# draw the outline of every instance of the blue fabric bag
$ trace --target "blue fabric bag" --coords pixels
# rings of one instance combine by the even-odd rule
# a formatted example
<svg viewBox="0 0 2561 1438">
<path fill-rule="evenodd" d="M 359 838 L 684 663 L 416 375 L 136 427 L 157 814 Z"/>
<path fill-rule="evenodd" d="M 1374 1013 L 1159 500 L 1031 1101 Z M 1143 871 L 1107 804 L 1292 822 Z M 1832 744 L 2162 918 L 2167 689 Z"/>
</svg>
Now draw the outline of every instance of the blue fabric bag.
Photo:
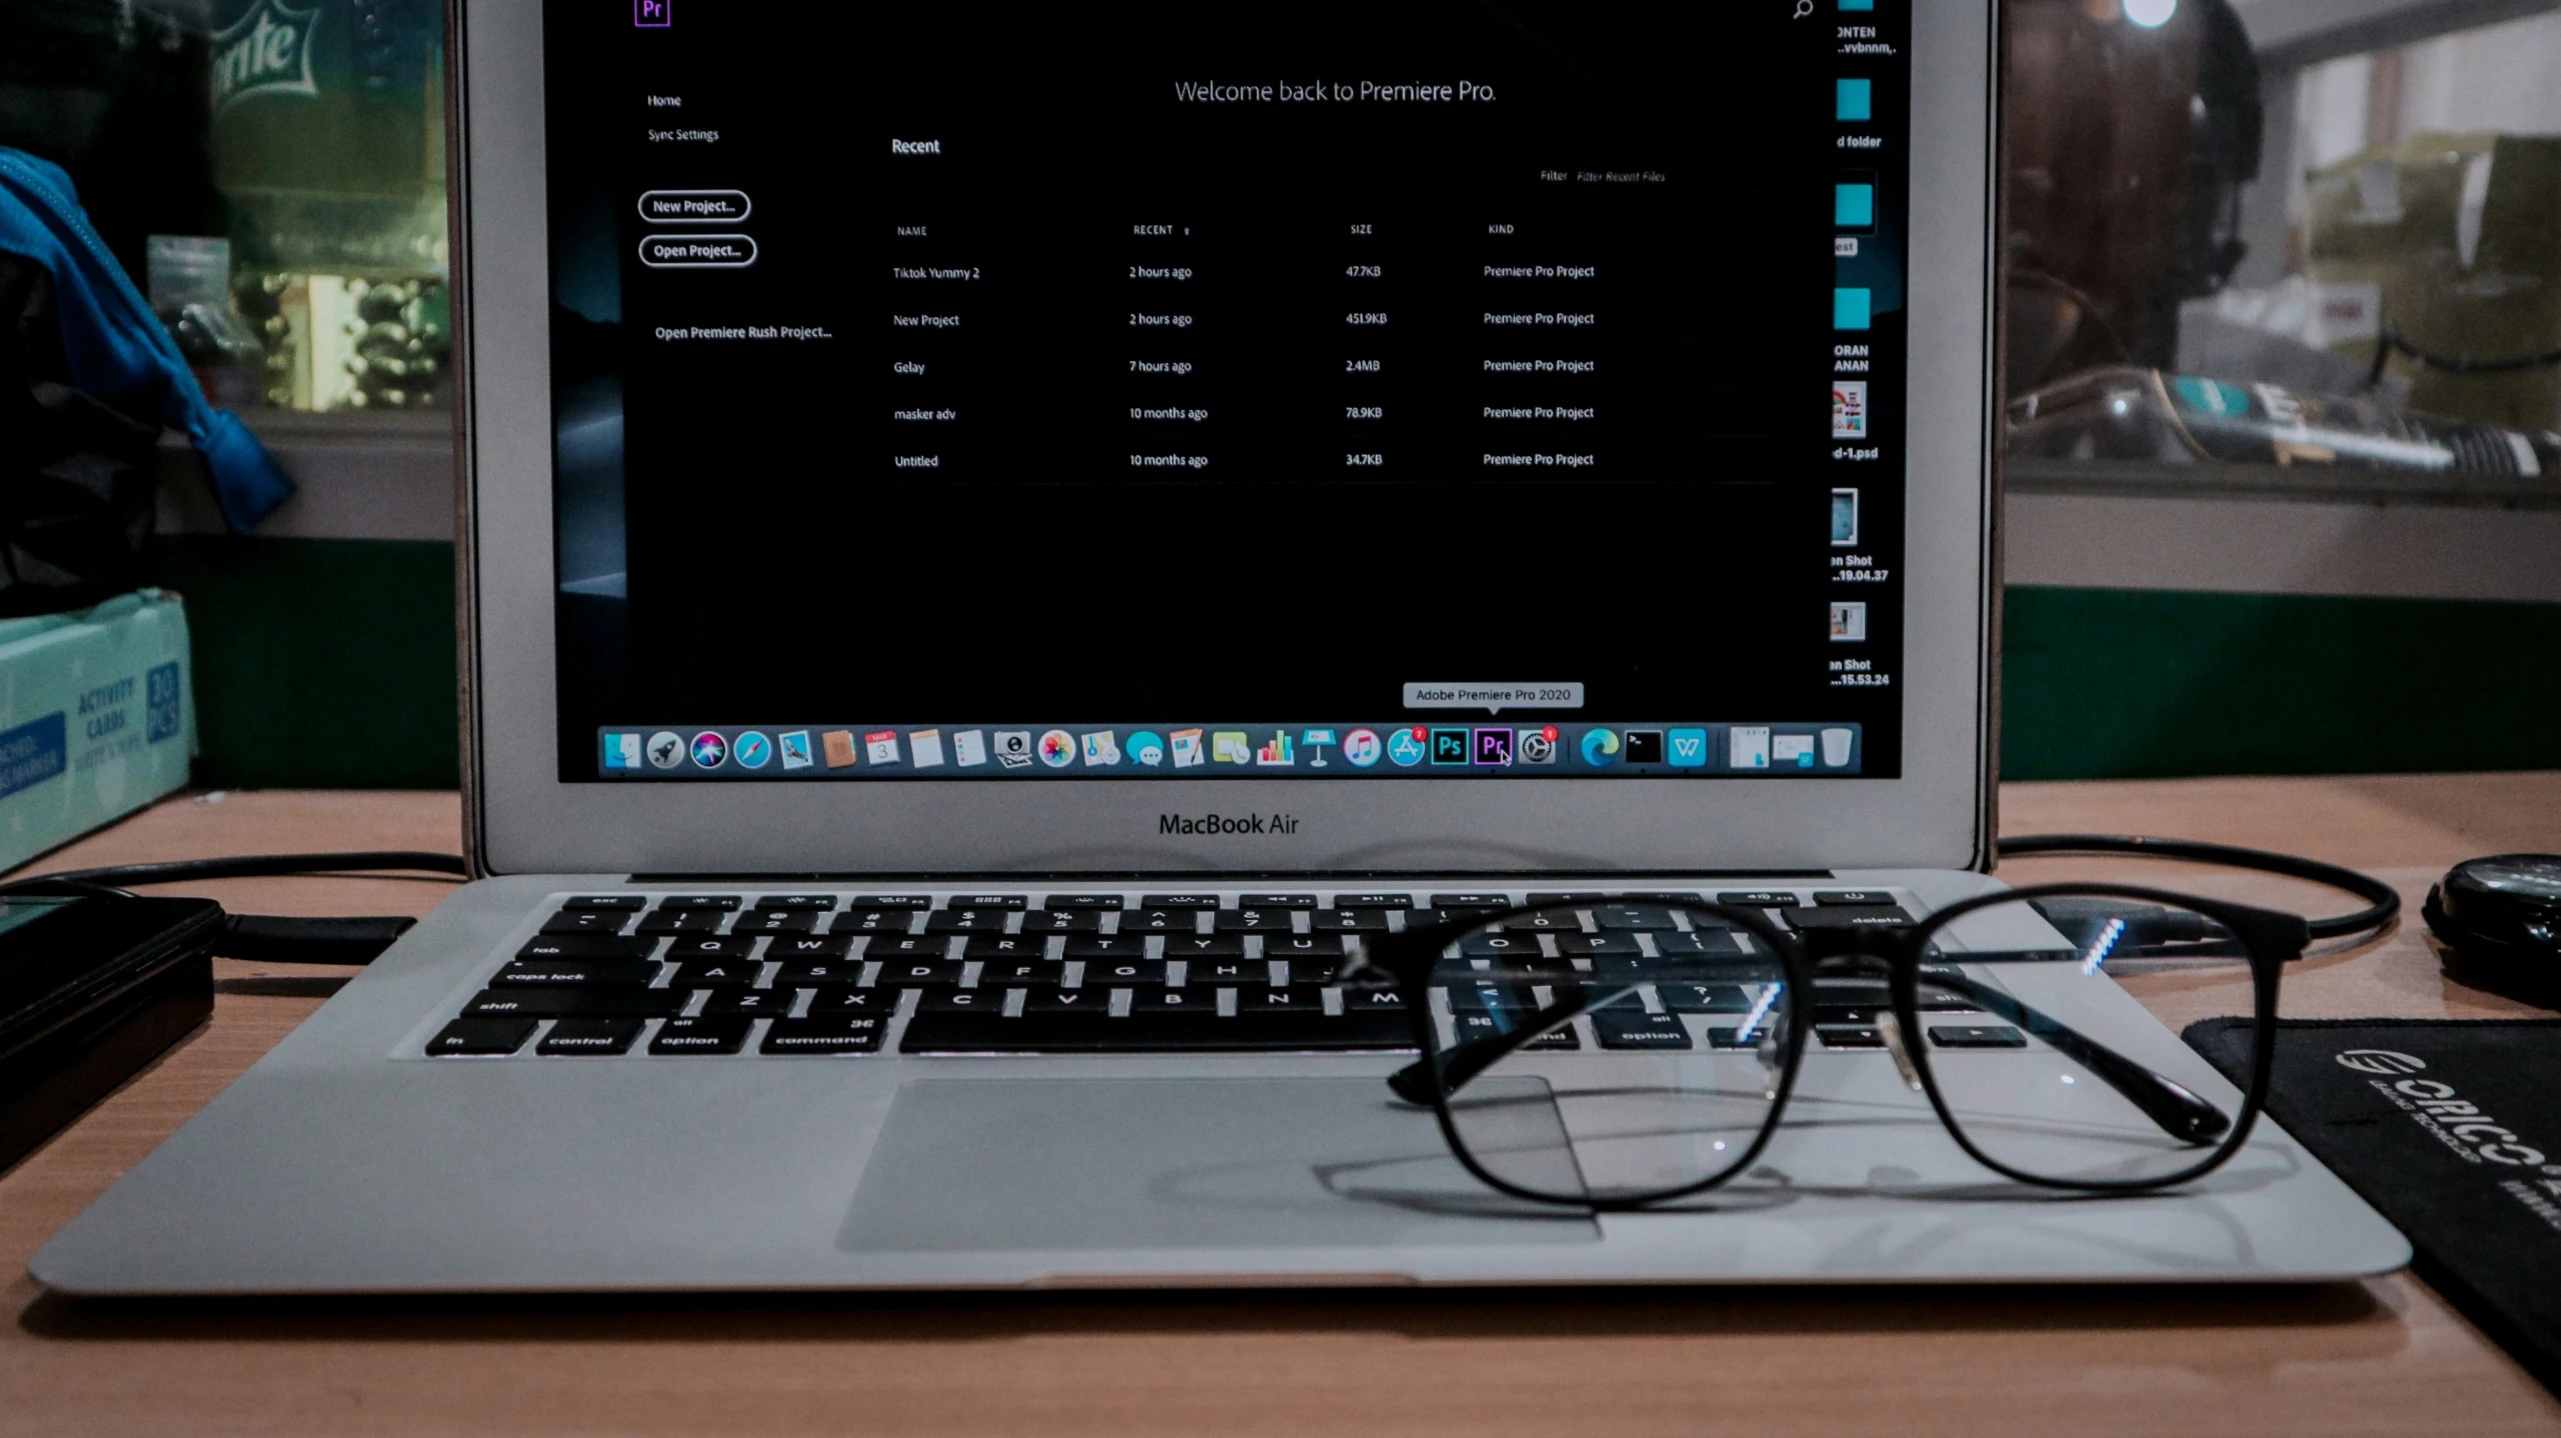
<svg viewBox="0 0 2561 1438">
<path fill-rule="evenodd" d="M 86 394 L 136 413 L 156 413 L 164 425 L 187 434 L 207 464 L 220 511 L 233 532 L 247 531 L 295 492 L 294 484 L 237 416 L 210 405 L 175 342 L 88 222 L 68 175 L 57 167 L 18 150 L 0 146 L 0 250 L 26 258 L 50 272 L 72 384 Z"/>
</svg>

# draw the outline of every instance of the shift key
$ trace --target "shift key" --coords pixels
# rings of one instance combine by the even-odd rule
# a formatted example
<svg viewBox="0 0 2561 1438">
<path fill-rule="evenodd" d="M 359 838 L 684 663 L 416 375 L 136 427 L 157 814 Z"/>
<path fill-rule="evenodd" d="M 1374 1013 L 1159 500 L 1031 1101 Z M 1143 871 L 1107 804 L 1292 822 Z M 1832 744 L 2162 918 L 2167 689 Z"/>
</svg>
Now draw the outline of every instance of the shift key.
<svg viewBox="0 0 2561 1438">
<path fill-rule="evenodd" d="M 505 966 L 489 982 L 490 988 L 539 987 L 646 987 L 656 979 L 662 966 L 654 959 L 597 958 L 593 959 L 520 959 Z"/>
</svg>

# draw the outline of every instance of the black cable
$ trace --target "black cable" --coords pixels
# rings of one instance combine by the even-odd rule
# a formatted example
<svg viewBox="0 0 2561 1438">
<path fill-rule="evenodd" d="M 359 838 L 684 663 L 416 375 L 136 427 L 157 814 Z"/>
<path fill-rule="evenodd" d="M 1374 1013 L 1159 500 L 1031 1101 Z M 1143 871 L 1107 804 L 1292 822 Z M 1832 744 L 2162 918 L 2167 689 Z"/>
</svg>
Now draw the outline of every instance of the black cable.
<svg viewBox="0 0 2561 1438">
<path fill-rule="evenodd" d="M 2380 931 L 2397 917 L 2402 901 L 2396 890 L 2372 877 L 2344 867 L 2289 854 L 2205 842 L 2135 836 L 2056 834 L 1999 839 L 1996 852 L 2002 858 L 2064 853 L 2125 854 L 2202 863 L 2275 874 L 2335 888 L 2364 900 L 2370 906 L 2352 913 L 2308 921 L 2309 933 L 2318 940 Z"/>
<path fill-rule="evenodd" d="M 359 852 L 261 855 L 102 867 L 58 872 L 0 883 L 0 896 L 58 891 L 80 896 L 132 898 L 126 887 L 242 878 L 410 871 L 468 878 L 469 868 L 461 856 L 423 851 L 363 851 Z M 368 963 L 417 922 L 409 917 L 321 918 L 226 914 L 223 933 L 212 951 L 218 956 L 262 962 L 360 965 Z"/>
<path fill-rule="evenodd" d="M 2561 365 L 2561 349 L 2526 355 L 2492 359 L 2476 359 L 2464 356 L 2445 356 L 2422 348 L 2412 342 L 2393 325 L 2385 323 L 2381 327 L 2375 362 L 2368 383 L 2369 389 L 2379 383 L 2388 353 L 2397 351 L 2426 367 L 2454 374 L 2492 374 L 2524 372 Z"/>
<path fill-rule="evenodd" d="M 423 851 L 364 851 L 360 852 L 260 855 L 115 866 L 59 872 L 0 884 L 0 894 L 33 885 L 72 883 L 121 887 L 248 877 L 278 877 L 350 872 L 411 871 L 468 877 L 469 870 L 461 856 Z"/>
<path fill-rule="evenodd" d="M 217 956 L 258 962 L 357 965 L 369 964 L 418 921 L 407 917 L 357 918 L 322 918 L 227 915 L 224 933 L 213 949 Z"/>
<path fill-rule="evenodd" d="M 2079 309 L 2083 316 L 2094 323 L 2100 336 L 2116 350 L 2120 362 L 2133 363 L 2133 350 L 2107 314 L 2105 305 L 2094 295 L 2064 279 L 2043 270 L 2014 265 L 2007 274 L 2011 282 L 2057 294 Z"/>
</svg>

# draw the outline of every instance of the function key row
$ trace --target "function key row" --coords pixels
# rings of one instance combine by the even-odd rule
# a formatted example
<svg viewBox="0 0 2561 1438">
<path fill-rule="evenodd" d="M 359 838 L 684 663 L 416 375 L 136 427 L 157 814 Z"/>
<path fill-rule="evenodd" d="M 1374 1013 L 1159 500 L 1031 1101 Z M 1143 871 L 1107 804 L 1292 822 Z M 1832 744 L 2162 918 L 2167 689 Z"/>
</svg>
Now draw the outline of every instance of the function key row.
<svg viewBox="0 0 2561 1438">
<path fill-rule="evenodd" d="M 818 893 L 761 895 L 750 905 L 742 894 L 673 894 L 658 896 L 654 911 L 734 913 L 744 909 L 828 913 L 842 907 L 850 911 L 984 911 L 1013 912 L 1154 910 L 1161 911 L 1279 910 L 1411 910 L 1418 907 L 1413 894 L 1381 893 L 1337 893 L 1329 906 L 1314 893 L 1245 893 L 1232 906 L 1216 893 L 1161 893 L 1140 895 L 1134 902 L 1116 894 L 1048 894 L 1036 906 L 1026 894 L 954 894 L 938 902 L 932 895 L 856 894 L 849 899 Z M 1425 908 L 1441 912 L 1606 904 L 1700 904 L 1712 899 L 1700 891 L 1530 891 L 1519 901 L 1503 891 L 1432 893 Z M 1789 889 L 1717 891 L 1711 901 L 1730 907 L 1885 906 L 1899 902 L 1885 890 L 1815 890 L 1802 894 Z M 654 908 L 647 893 L 568 896 L 562 906 L 564 912 L 635 913 Z"/>
<path fill-rule="evenodd" d="M 1211 910 L 1152 907 L 1133 910 L 950 908 L 930 910 L 852 909 L 830 914 L 811 908 L 605 910 L 564 906 L 539 929 L 544 956 L 642 954 L 665 936 L 708 953 L 765 938 L 917 937 L 930 940 L 995 936 L 1035 941 L 1056 934 L 1074 941 L 1145 936 L 1335 936 L 1388 931 L 1474 917 L 1480 911 L 1444 906 L 1421 910 L 1335 908 L 1316 910 L 1249 907 Z M 1481 911 L 1494 927 L 1466 942 L 1479 945 L 1494 933 L 1553 933 L 1562 937 L 1600 935 L 1601 939 L 1575 953 L 1635 952 L 1622 941 L 1644 933 L 1666 940 L 1731 927 L 1730 923 L 1663 903 L 1604 898 L 1586 907 L 1553 907 L 1495 920 L 1491 911 Z M 1914 916 L 1886 895 L 1882 903 L 1768 906 L 1775 921 L 1795 929 L 1856 928 L 1910 923 Z"/>
</svg>

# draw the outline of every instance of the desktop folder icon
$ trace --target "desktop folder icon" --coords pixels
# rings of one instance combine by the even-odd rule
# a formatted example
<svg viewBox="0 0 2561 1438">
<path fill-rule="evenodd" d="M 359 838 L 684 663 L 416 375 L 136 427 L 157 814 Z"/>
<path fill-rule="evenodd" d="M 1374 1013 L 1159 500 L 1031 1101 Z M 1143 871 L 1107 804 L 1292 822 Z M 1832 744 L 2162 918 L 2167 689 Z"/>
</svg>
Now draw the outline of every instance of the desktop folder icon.
<svg viewBox="0 0 2561 1438">
<path fill-rule="evenodd" d="M 1835 228 L 1843 230 L 1869 230 L 1875 227 L 1875 184 L 1863 181 L 1835 183 Z"/>
</svg>

